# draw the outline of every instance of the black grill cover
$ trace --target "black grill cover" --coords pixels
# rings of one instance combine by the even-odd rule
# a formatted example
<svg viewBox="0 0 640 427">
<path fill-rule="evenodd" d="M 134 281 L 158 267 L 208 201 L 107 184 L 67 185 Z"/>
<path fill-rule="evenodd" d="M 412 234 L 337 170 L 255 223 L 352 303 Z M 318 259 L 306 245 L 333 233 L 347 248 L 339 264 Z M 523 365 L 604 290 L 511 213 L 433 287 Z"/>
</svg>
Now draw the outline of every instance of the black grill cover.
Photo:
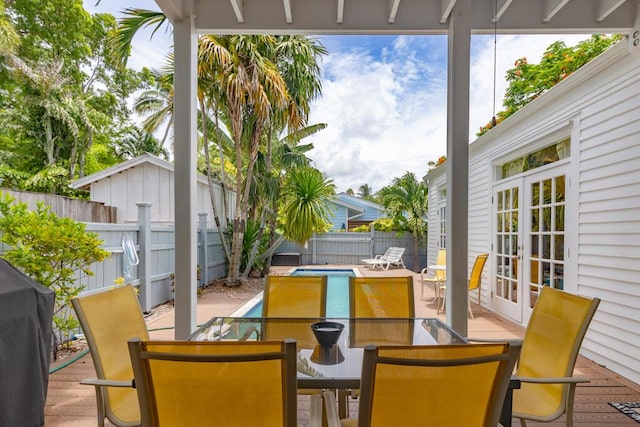
<svg viewBox="0 0 640 427">
<path fill-rule="evenodd" d="M 15 268 L 4 259 L 0 259 L 0 426 L 28 427 L 44 425 L 44 410 L 47 392 L 51 349 L 52 323 L 55 295 L 53 291 L 39 284 Z"/>
</svg>

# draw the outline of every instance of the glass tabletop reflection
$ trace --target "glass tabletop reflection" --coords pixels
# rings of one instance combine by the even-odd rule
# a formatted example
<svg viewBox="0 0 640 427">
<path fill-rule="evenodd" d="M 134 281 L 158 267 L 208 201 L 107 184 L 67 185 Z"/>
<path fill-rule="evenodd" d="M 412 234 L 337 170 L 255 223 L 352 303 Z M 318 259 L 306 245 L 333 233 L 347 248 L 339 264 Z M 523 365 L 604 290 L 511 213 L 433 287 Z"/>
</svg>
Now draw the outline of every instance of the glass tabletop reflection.
<svg viewBox="0 0 640 427">
<path fill-rule="evenodd" d="M 228 340 L 272 340 L 295 339 L 297 343 L 298 359 L 298 388 L 359 388 L 362 365 L 363 349 L 367 344 L 380 345 L 438 345 L 467 343 L 465 339 L 460 336 L 441 320 L 436 318 L 390 319 L 355 319 L 285 318 L 215 317 L 200 327 L 188 338 L 195 341 Z M 327 342 L 319 335 L 314 334 L 314 330 L 335 336 Z M 319 322 L 332 322 L 327 325 Z"/>
</svg>

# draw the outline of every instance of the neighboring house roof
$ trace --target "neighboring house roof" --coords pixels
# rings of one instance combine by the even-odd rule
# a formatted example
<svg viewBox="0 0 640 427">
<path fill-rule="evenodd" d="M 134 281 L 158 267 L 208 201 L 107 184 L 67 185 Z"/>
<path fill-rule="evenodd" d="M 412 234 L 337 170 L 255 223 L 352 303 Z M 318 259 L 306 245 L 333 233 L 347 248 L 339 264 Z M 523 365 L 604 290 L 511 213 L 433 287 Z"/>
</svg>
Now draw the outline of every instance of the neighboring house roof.
<svg viewBox="0 0 640 427">
<path fill-rule="evenodd" d="M 71 183 L 71 187 L 77 189 L 87 189 L 91 184 L 113 175 L 120 173 L 128 169 L 147 163 L 152 164 L 172 172 L 174 171 L 174 164 L 170 162 L 166 161 L 148 153 L 146 153 L 139 156 L 92 174 L 79 179 Z M 208 183 L 206 176 L 197 173 L 197 180 L 207 185 Z"/>
<path fill-rule="evenodd" d="M 363 214 L 366 211 L 363 207 L 352 204 L 344 201 L 337 198 L 335 198 L 331 200 L 331 202 L 339 206 L 341 206 L 347 209 L 347 214 L 349 218 Z"/>
<path fill-rule="evenodd" d="M 360 206 L 367 206 L 376 209 L 380 211 L 384 211 L 384 207 L 377 203 L 368 200 L 361 197 L 353 196 L 343 192 L 340 193 L 335 196 L 343 201 L 351 203 Z"/>
</svg>

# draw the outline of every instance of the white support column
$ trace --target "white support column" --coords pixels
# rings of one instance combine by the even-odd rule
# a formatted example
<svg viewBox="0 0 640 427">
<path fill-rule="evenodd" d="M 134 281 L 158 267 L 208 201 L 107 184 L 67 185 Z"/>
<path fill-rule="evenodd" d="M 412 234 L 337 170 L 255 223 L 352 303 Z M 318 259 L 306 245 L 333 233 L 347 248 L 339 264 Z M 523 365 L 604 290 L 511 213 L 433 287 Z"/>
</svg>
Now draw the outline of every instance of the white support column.
<svg viewBox="0 0 640 427">
<path fill-rule="evenodd" d="M 468 289 L 467 257 L 468 229 L 468 164 L 469 142 L 469 109 L 471 14 L 471 0 L 457 0 L 449 18 L 448 43 L 448 84 L 447 119 L 447 213 L 446 225 L 447 263 L 446 318 L 449 325 L 463 336 L 467 336 L 467 311 Z"/>
<path fill-rule="evenodd" d="M 175 180 L 174 185 L 175 205 L 175 339 L 186 339 L 196 328 L 197 279 L 196 274 L 197 253 L 196 192 L 196 135 L 197 43 L 197 37 L 193 17 L 188 17 L 183 20 L 174 22 L 174 49 L 175 59 L 174 82 L 174 159 Z"/>
</svg>

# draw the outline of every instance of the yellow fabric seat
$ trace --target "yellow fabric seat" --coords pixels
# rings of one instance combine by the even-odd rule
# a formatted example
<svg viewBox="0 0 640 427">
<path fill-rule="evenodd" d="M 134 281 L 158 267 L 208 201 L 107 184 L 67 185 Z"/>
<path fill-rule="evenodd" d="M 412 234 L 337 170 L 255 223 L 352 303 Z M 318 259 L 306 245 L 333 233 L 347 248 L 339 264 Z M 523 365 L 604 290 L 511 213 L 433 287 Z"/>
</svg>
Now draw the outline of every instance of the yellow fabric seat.
<svg viewBox="0 0 640 427">
<path fill-rule="evenodd" d="M 526 330 L 516 376 L 523 382 L 520 390 L 514 390 L 513 403 L 513 416 L 520 419 L 522 427 L 526 425 L 526 420 L 541 422 L 552 421 L 566 414 L 566 426 L 573 426 L 573 409 L 575 390 L 578 383 L 590 381 L 588 379 L 572 377 L 579 350 L 589 325 L 600 302 L 598 298 L 586 298 L 548 287 L 543 287 L 534 308 Z"/>
<path fill-rule="evenodd" d="M 141 411 L 142 425 L 148 427 L 221 426 L 235 427 L 256 426 L 274 426 L 293 427 L 297 425 L 296 370 L 296 344 L 294 340 L 280 341 L 219 341 L 215 342 L 155 341 L 143 341 L 134 339 L 129 341 L 129 348 Z"/>
<path fill-rule="evenodd" d="M 120 427 L 140 426 L 140 413 L 136 391 L 132 386 L 133 374 L 126 341 L 131 338 L 140 338 L 145 340 L 149 338 L 148 332 L 135 290 L 132 286 L 126 285 L 83 294 L 70 300 L 74 309 L 87 341 L 96 372 L 97 379 L 83 379 L 81 383 L 95 386 L 98 411 L 98 426 L 104 426 L 105 417 L 113 424 Z"/>
<path fill-rule="evenodd" d="M 508 343 L 414 346 L 367 346 L 364 351 L 361 385 L 360 405 L 357 419 L 339 419 L 333 392 L 324 392 L 329 427 L 350 426 L 366 427 L 387 426 L 399 426 L 408 427 L 430 425 L 441 427 L 454 426 L 497 426 L 511 375 L 520 350 L 520 341 Z"/>
</svg>

